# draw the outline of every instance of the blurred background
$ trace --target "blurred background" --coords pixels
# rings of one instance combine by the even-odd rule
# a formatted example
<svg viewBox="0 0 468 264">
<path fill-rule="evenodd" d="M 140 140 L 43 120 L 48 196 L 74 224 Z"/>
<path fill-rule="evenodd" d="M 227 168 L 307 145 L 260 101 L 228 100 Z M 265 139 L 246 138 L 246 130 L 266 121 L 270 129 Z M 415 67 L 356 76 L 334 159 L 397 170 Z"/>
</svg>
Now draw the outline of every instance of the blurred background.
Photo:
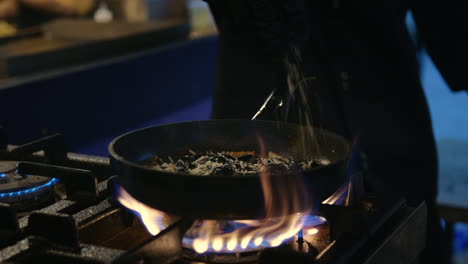
<svg viewBox="0 0 468 264">
<path fill-rule="evenodd" d="M 19 144 L 47 135 L 58 133 L 64 134 L 69 151 L 103 156 L 107 156 L 107 146 L 112 139 L 125 132 L 151 125 L 191 120 L 209 119 L 211 110 L 211 100 L 214 81 L 217 50 L 216 28 L 205 3 L 198 0 L 0 0 L 0 97 L 2 101 L 0 124 L 5 127 L 10 144 Z M 468 221 L 468 103 L 468 94 L 451 92 L 423 49 L 420 54 L 421 78 L 429 101 L 439 153 L 440 172 L 439 203 L 446 223 L 454 228 L 454 263 L 468 263 L 468 226 L 462 222 Z M 407 21 L 409 29 L 415 34 L 416 30 L 410 14 Z"/>
<path fill-rule="evenodd" d="M 17 10 L 2 20 L 0 43 L 0 92 L 2 99 L 8 102 L 4 106 L 7 111 L 2 115 L 1 123 L 6 129 L 10 143 L 16 144 L 46 135 L 59 132 L 66 135 L 68 146 L 71 151 L 107 156 L 107 145 L 110 139 L 126 131 L 156 122 L 168 122 L 180 119 L 178 112 L 184 113 L 183 109 L 202 104 L 183 119 L 206 119 L 209 115 L 209 102 L 213 87 L 217 47 L 216 29 L 206 4 L 202 1 L 170 0 L 107 0 L 103 1 L 45 0 L 17 1 Z M 11 0 L 0 0 L 4 4 Z"/>
</svg>

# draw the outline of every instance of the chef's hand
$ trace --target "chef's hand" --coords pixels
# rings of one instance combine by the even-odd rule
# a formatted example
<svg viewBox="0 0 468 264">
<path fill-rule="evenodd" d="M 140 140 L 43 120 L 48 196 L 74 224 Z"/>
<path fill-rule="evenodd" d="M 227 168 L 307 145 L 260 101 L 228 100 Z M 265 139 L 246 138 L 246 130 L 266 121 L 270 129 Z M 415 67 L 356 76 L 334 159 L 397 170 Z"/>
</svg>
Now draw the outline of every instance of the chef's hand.
<svg viewBox="0 0 468 264">
<path fill-rule="evenodd" d="M 18 11 L 18 4 L 16 0 L 0 0 L 0 20 L 3 19 L 7 19 L 12 18 L 16 16 Z"/>
<path fill-rule="evenodd" d="M 30 7 L 49 13 L 59 15 L 75 15 L 77 14 L 77 10 L 71 5 L 64 4 L 63 1 L 57 0 L 20 0 L 22 3 Z M 79 0 L 73 0 L 76 1 L 81 1 Z"/>
</svg>

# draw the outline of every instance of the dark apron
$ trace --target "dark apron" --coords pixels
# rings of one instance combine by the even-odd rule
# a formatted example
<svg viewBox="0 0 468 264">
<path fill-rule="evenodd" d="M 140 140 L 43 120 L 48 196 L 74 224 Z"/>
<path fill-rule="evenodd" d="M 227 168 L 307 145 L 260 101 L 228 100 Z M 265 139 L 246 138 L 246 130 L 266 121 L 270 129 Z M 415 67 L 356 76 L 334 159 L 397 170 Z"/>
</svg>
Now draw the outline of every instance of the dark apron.
<svg viewBox="0 0 468 264">
<path fill-rule="evenodd" d="M 302 49 L 304 74 L 311 79 L 309 82 L 314 125 L 336 132 L 352 140 L 358 139 L 360 150 L 365 154 L 368 170 L 365 181 L 368 191 L 383 193 L 394 193 L 405 196 L 409 202 L 425 200 L 429 206 L 428 253 L 438 252 L 437 256 L 427 255 L 429 259 L 440 259 L 439 263 L 445 263 L 438 242 L 441 238 L 435 202 L 437 194 L 437 156 L 428 106 L 420 83 L 416 53 L 405 25 L 405 16 L 407 9 L 403 8 L 378 8 L 371 12 L 367 9 L 327 8 L 309 10 L 311 33 L 309 38 Z M 227 15 L 218 2 L 218 6 L 211 5 L 220 30 L 220 45 L 217 78 L 213 106 L 212 118 L 243 118 L 250 119 L 259 108 L 272 89 L 280 85 L 277 79 L 277 66 L 268 58 L 256 33 L 248 24 L 236 23 L 232 21 L 234 9 Z"/>
</svg>

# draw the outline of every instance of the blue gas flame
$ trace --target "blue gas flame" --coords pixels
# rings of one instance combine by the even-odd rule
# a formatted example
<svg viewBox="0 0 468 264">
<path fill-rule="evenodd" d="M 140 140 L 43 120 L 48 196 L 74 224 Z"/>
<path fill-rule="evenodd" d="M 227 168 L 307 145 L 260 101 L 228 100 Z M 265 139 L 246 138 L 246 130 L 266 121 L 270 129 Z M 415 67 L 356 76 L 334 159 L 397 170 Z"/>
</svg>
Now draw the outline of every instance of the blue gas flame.
<svg viewBox="0 0 468 264">
<path fill-rule="evenodd" d="M 54 178 L 42 185 L 32 188 L 19 191 L 10 192 L 6 192 L 0 193 L 0 198 L 12 197 L 16 197 L 37 192 L 45 188 L 47 188 L 54 185 L 55 184 L 59 181 L 57 178 Z"/>
</svg>

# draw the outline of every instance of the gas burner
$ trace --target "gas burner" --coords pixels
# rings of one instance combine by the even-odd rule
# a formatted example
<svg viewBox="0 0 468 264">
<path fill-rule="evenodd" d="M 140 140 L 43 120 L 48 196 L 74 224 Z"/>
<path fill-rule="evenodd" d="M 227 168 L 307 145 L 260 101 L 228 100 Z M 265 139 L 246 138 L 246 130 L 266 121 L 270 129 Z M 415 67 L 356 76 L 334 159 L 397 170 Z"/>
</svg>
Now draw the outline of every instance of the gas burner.
<svg viewBox="0 0 468 264">
<path fill-rule="evenodd" d="M 280 247 L 286 245 L 292 246 L 294 239 L 304 241 L 305 237 L 312 238 L 320 233 L 320 227 L 328 225 L 326 219 L 320 216 L 298 213 L 285 216 L 254 220 L 197 220 L 185 233 L 182 239 L 185 259 L 213 263 L 243 263 L 257 260 L 260 252 L 266 249 Z M 148 206 L 138 201 L 122 188 L 118 187 L 118 201 L 125 207 L 133 211 L 140 219 L 142 223 L 152 235 L 156 235 L 174 223 L 174 218 L 163 212 Z"/>
<path fill-rule="evenodd" d="M 217 222 L 218 227 L 218 232 L 222 232 L 222 234 L 214 237 L 209 245 L 209 249 L 202 253 L 198 253 L 193 248 L 196 244 L 191 236 L 195 233 L 197 223 L 186 233 L 183 239 L 184 253 L 184 258 L 201 263 L 250 263 L 258 261 L 262 253 L 266 250 L 274 248 L 285 248 L 299 252 L 310 253 L 315 256 L 317 251 L 323 249 L 325 244 L 329 241 L 322 241 L 324 236 L 328 238 L 328 223 L 324 217 L 312 215 L 301 216 L 303 225 L 299 232 L 288 235 L 285 234 L 285 238 L 280 244 L 276 244 L 269 234 L 264 234 L 267 230 L 263 230 L 263 235 L 259 235 L 262 231 L 256 234 L 257 238 L 261 236 L 261 241 L 252 237 L 248 238 L 242 230 L 255 222 L 255 220 L 243 221 L 231 221 Z M 246 238 L 251 241 L 246 245 L 242 245 Z M 222 235 L 231 240 L 222 239 Z M 229 243 L 233 243 L 230 249 Z"/>
<path fill-rule="evenodd" d="M 0 202 L 11 204 L 18 210 L 25 210 L 39 206 L 52 199 L 53 195 L 53 186 L 58 180 L 54 178 L 52 180 L 51 178 L 34 175 L 22 175 L 18 173 L 15 161 L 0 161 Z"/>
<path fill-rule="evenodd" d="M 314 235 L 318 233 L 317 227 L 326 223 L 326 219 L 322 217 L 313 215 L 304 215 L 298 214 L 266 220 L 220 221 L 207 220 L 197 221 L 192 228 L 188 230 L 183 239 L 183 245 L 185 248 L 192 249 L 199 253 L 222 254 L 244 253 L 260 251 L 267 248 L 276 247 L 290 242 L 299 231 L 306 235 Z"/>
</svg>

